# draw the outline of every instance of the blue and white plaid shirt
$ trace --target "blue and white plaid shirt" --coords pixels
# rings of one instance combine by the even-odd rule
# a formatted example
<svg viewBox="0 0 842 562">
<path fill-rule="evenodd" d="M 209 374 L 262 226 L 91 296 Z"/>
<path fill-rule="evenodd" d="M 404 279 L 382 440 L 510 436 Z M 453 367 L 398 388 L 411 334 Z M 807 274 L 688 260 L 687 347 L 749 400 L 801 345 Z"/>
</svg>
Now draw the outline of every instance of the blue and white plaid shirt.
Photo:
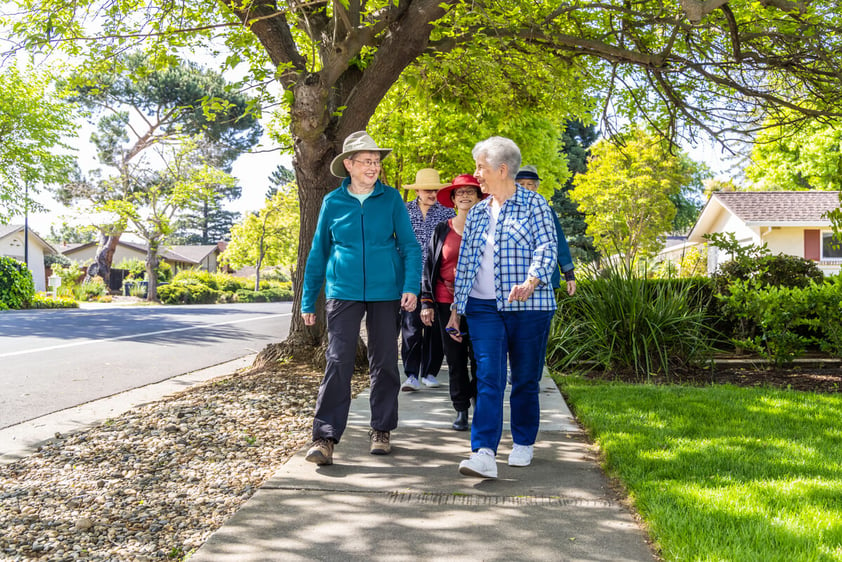
<svg viewBox="0 0 842 562">
<path fill-rule="evenodd" d="M 437 202 L 427 210 L 426 217 L 422 212 L 418 204 L 418 200 L 416 199 L 406 204 L 406 205 L 412 227 L 418 242 L 422 249 L 422 266 L 423 264 L 423 256 L 433 232 L 438 224 L 443 221 L 455 217 L 456 213 L 453 209 L 444 206 Z"/>
<path fill-rule="evenodd" d="M 517 186 L 515 194 L 503 203 L 496 224 L 494 234 L 494 280 L 498 311 L 552 310 L 556 308 L 555 296 L 550 282 L 557 265 L 557 236 L 552 210 L 542 196 Z M 491 212 L 490 206 L 491 198 L 486 198 L 474 206 L 469 212 L 460 248 L 456 272 L 455 293 L 456 310 L 460 315 L 464 314 L 467 300 L 475 280 L 486 244 Z M 508 302 L 508 296 L 513 286 L 524 282 L 530 277 L 535 277 L 541 281 L 527 301 Z"/>
</svg>

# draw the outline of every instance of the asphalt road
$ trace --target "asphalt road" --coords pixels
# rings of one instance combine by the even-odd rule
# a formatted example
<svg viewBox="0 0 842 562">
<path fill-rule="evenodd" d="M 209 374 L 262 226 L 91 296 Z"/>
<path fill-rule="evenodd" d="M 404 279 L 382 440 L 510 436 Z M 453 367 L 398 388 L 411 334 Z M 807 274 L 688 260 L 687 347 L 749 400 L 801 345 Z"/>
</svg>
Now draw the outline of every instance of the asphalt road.
<svg viewBox="0 0 842 562">
<path fill-rule="evenodd" d="M 0 429 L 67 408 L 221 363 L 259 351 L 268 344 L 282 341 L 289 331 L 291 302 L 218 305 L 89 308 L 61 310 L 12 311 L 0 313 Z"/>
</svg>

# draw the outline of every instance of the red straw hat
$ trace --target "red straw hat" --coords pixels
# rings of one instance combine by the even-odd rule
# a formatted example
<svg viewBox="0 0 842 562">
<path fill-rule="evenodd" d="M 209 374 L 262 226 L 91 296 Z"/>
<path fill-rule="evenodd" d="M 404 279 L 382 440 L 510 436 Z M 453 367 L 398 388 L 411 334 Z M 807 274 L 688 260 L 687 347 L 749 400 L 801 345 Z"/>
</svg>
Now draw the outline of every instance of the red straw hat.
<svg viewBox="0 0 842 562">
<path fill-rule="evenodd" d="M 451 184 L 443 188 L 438 192 L 437 197 L 438 202 L 444 206 L 452 208 L 455 206 L 451 196 L 453 191 L 461 187 L 472 186 L 477 188 L 480 200 L 485 198 L 488 194 L 482 192 L 479 182 L 472 174 L 463 174 L 454 178 Z"/>
</svg>

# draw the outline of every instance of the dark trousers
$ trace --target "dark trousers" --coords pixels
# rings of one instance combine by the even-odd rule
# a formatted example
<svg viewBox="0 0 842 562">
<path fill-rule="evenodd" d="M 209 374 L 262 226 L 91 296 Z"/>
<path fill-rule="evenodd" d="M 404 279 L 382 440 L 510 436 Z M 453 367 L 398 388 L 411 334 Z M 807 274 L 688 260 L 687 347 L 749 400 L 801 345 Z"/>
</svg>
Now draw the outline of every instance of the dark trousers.
<svg viewBox="0 0 842 562">
<path fill-rule="evenodd" d="M 421 306 L 411 312 L 401 311 L 402 336 L 401 355 L 404 368 L 404 373 L 408 376 L 416 376 L 420 379 L 427 375 L 437 376 L 442 364 L 443 357 L 442 342 L 438 329 L 435 325 L 428 327 L 423 324 L 420 317 Z"/>
<path fill-rule="evenodd" d="M 446 333 L 445 329 L 451 313 L 449 303 L 437 303 L 435 313 L 436 325 L 440 332 L 444 354 L 447 360 L 449 375 L 449 385 L 450 395 L 453 406 L 456 411 L 466 411 L 470 408 L 471 399 L 476 397 L 477 389 L 476 373 L 477 367 L 470 339 L 467 320 L 463 317 L 461 320 L 460 329 L 464 333 L 462 342 L 455 341 Z"/>
<path fill-rule="evenodd" d="M 357 344 L 362 319 L 365 314 L 368 339 L 368 352 L 371 388 L 370 392 L 371 428 L 380 431 L 390 431 L 397 427 L 398 415 L 398 396 L 400 389 L 400 377 L 397 365 L 398 312 L 401 301 L 363 302 L 331 299 L 326 302 L 327 331 L 328 337 L 325 374 L 318 391 L 313 429 L 313 439 L 331 439 L 338 443 L 346 427 L 351 401 L 351 378 L 353 374 Z"/>
</svg>

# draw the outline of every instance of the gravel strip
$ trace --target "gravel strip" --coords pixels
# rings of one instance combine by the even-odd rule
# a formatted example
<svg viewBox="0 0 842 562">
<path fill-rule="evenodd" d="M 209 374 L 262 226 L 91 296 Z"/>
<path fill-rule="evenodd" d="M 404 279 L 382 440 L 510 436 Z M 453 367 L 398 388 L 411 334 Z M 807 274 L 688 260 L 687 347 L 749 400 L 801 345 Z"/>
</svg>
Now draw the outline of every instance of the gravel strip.
<svg viewBox="0 0 842 562">
<path fill-rule="evenodd" d="M 57 438 L 28 457 L 0 467 L 0 561 L 39 560 L 51 561 L 88 560 L 128 561 L 181 560 L 200 547 L 278 468 L 310 441 L 313 411 L 321 374 L 301 365 L 285 365 L 276 372 L 244 373 L 210 381 L 109 420 L 96 428 Z M 367 375 L 353 377 L 353 395 L 368 387 Z"/>
</svg>

